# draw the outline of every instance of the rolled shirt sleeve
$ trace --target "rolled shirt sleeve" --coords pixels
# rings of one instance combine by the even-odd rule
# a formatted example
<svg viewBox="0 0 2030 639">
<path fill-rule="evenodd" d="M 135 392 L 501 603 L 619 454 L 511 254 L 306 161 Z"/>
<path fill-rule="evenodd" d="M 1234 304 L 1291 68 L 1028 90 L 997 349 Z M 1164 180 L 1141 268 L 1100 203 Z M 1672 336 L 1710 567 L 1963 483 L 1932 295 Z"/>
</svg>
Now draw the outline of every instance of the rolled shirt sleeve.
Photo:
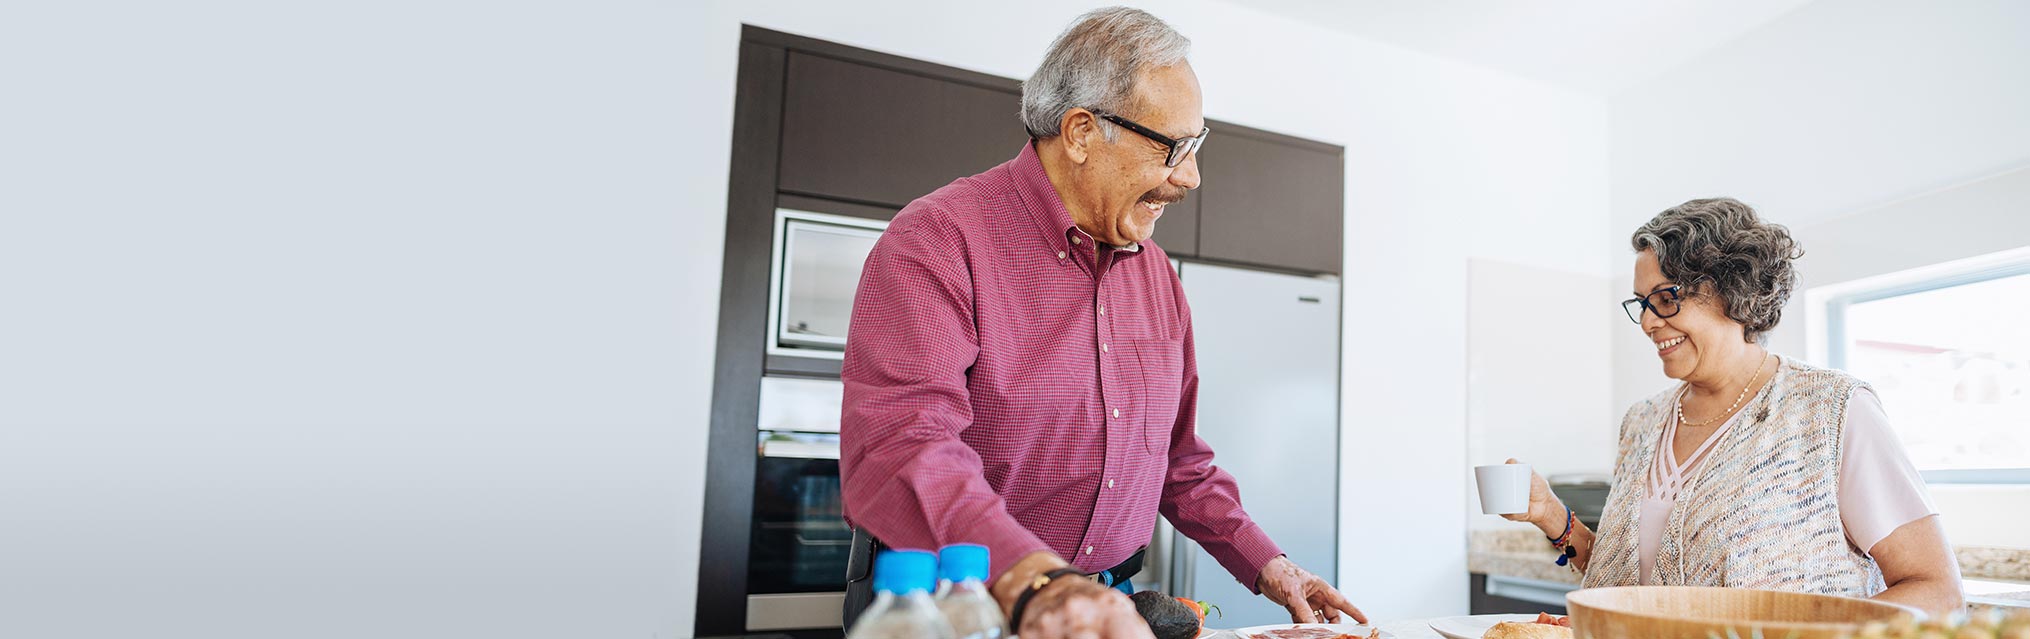
<svg viewBox="0 0 2030 639">
<path fill-rule="evenodd" d="M 1910 461 L 1893 429 L 1878 397 L 1866 388 L 1855 391 L 1848 402 L 1842 440 L 1838 495 L 1841 519 L 1850 543 L 1871 555 L 1874 546 L 1903 525 L 1937 513 L 1922 477 Z"/>
</svg>

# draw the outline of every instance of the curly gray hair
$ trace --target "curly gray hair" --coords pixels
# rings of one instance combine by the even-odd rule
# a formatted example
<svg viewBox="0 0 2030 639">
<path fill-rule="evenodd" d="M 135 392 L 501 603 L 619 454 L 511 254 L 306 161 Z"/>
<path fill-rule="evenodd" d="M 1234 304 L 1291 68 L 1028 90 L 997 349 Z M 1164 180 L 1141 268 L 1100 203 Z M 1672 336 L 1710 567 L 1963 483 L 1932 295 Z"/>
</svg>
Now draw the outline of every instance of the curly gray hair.
<svg viewBox="0 0 2030 639">
<path fill-rule="evenodd" d="M 1145 68 L 1170 66 L 1186 60 L 1191 42 L 1155 16 L 1144 11 L 1125 7 L 1109 7 L 1085 13 L 1054 40 L 1036 72 L 1023 85 L 1020 117 L 1032 138 L 1047 139 L 1059 135 L 1062 116 L 1073 108 L 1096 109 L 1120 115 L 1131 106 L 1136 78 Z M 1107 141 L 1117 139 L 1118 127 L 1101 119 L 1099 128 Z"/>
<path fill-rule="evenodd" d="M 1743 325 L 1743 340 L 1760 343 L 1777 324 L 1797 279 L 1792 262 L 1804 254 L 1784 226 L 1762 221 L 1751 207 L 1733 198 L 1694 199 L 1662 212 L 1637 229 L 1630 239 L 1634 251 L 1654 250 L 1664 276 L 1681 287 L 1685 296 L 1713 295 L 1720 299 L 1726 316 Z"/>
</svg>

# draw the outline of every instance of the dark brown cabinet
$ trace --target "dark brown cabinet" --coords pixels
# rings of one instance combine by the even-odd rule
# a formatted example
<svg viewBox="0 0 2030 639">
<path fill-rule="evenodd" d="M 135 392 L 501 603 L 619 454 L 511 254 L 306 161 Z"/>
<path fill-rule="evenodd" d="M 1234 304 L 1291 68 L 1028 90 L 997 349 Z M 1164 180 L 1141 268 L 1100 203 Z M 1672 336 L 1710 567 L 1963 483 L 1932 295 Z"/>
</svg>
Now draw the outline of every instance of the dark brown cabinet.
<svg viewBox="0 0 2030 639">
<path fill-rule="evenodd" d="M 1197 190 L 1188 193 L 1185 199 L 1166 207 L 1162 218 L 1157 221 L 1155 231 L 1151 239 L 1171 257 L 1194 257 L 1198 256 L 1200 205 L 1201 198 Z"/>
<path fill-rule="evenodd" d="M 1207 259 L 1275 267 L 1305 272 L 1336 273 L 1341 269 L 1342 218 L 1344 197 L 1342 152 L 1336 147 L 1221 124 L 1199 154 L 1201 177 L 1197 256 Z"/>
<path fill-rule="evenodd" d="M 1011 159 L 1028 139 L 1018 120 L 1019 89 L 982 82 L 969 82 L 791 49 L 787 55 L 778 172 L 780 192 L 898 208 L 961 177 L 975 174 Z M 1172 255 L 1306 272 L 1337 273 L 1340 268 L 1340 238 L 1343 200 L 1341 151 L 1335 147 L 1214 121 L 1215 136 L 1199 156 L 1203 187 L 1166 211 L 1153 240 Z"/>
<path fill-rule="evenodd" d="M 794 51 L 789 52 L 778 182 L 782 191 L 900 207 L 963 176 L 976 174 L 1015 157 L 1028 138 L 1019 120 L 1019 93 Z"/>
</svg>

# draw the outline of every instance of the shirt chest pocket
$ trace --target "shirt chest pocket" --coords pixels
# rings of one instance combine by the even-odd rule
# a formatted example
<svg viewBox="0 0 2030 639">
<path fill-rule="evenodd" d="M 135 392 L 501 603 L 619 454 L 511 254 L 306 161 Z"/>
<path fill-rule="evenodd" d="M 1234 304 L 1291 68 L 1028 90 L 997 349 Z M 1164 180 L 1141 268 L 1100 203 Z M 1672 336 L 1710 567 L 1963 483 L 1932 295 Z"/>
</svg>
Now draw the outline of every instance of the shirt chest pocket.
<svg viewBox="0 0 2030 639">
<path fill-rule="evenodd" d="M 1133 422 L 1141 427 L 1149 450 L 1166 450 L 1180 412 L 1184 384 L 1183 357 L 1184 339 L 1133 339 L 1123 343 L 1136 369 L 1125 376 L 1138 385 L 1133 395 L 1139 399 L 1133 407 L 1137 415 Z"/>
</svg>

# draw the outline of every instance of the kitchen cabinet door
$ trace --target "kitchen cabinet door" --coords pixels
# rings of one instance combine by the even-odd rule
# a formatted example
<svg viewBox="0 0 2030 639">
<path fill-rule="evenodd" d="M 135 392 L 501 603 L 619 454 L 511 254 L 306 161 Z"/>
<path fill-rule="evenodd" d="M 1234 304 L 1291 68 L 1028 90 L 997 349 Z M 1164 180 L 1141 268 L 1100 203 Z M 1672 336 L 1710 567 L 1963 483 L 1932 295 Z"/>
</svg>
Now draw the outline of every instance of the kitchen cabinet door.
<svg viewBox="0 0 2030 639">
<path fill-rule="evenodd" d="M 1198 256 L 1223 261 L 1260 265 L 1313 273 L 1338 273 L 1341 268 L 1342 221 L 1344 196 L 1342 153 L 1314 143 L 1301 143 L 1245 132 L 1226 132 L 1214 125 L 1214 133 L 1198 154 L 1202 178 L 1198 245 Z"/>
<path fill-rule="evenodd" d="M 794 51 L 789 54 L 778 184 L 782 191 L 898 207 L 962 177 L 976 174 L 1015 157 L 1028 138 L 1018 117 L 1019 95 L 1006 91 Z"/>
<path fill-rule="evenodd" d="M 1200 195 L 1195 190 L 1188 193 L 1185 199 L 1166 207 L 1162 218 L 1158 220 L 1151 239 L 1168 254 L 1174 257 L 1196 257 L 1198 253 L 1198 234 Z"/>
</svg>

